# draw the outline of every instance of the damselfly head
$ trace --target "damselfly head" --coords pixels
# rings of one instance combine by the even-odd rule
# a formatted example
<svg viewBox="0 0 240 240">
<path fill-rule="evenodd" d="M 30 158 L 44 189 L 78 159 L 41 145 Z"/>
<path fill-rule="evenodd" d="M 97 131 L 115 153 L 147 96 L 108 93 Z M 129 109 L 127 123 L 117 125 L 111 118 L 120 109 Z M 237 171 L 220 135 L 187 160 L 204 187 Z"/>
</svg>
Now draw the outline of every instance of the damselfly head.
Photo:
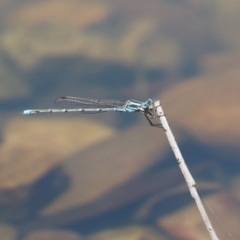
<svg viewBox="0 0 240 240">
<path fill-rule="evenodd" d="M 142 108 L 147 109 L 153 109 L 153 100 L 152 99 L 148 99 L 148 100 L 142 103 Z"/>
</svg>

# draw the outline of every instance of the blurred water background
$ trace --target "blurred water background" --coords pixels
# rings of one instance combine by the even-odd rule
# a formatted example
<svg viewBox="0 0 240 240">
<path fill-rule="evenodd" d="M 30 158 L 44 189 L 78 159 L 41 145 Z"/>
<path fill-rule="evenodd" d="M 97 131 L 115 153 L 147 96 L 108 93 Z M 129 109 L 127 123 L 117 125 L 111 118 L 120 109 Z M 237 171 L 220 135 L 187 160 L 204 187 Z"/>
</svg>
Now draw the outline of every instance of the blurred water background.
<svg viewBox="0 0 240 240">
<path fill-rule="evenodd" d="M 105 99 L 133 99 L 144 101 L 149 98 L 160 99 L 184 157 L 197 182 L 197 187 L 215 214 L 209 213 L 220 239 L 240 239 L 240 193 L 239 189 L 240 179 L 239 171 L 240 141 L 240 2 L 236 0 L 223 1 L 189 0 L 178 1 L 172 0 L 31 0 L 0 0 L 0 184 L 0 235 L 2 240 L 81 240 L 144 240 L 151 239 L 174 240 L 203 240 L 209 237 L 191 197 L 162 130 L 150 127 L 142 114 L 131 114 L 111 113 L 82 115 L 78 114 L 50 114 L 24 117 L 20 114 L 24 109 L 53 107 L 53 100 L 65 95 Z"/>
</svg>

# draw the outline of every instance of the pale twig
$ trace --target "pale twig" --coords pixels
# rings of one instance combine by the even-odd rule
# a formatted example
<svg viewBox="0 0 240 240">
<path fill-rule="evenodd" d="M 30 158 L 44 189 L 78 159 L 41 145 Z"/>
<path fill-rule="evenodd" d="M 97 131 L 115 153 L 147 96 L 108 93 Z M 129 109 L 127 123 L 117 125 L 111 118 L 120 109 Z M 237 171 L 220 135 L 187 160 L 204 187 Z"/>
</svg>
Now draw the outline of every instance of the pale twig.
<svg viewBox="0 0 240 240">
<path fill-rule="evenodd" d="M 164 130 L 166 134 L 173 151 L 183 175 L 186 181 L 191 195 L 194 199 L 196 203 L 203 220 L 209 233 L 212 240 L 219 240 L 219 239 L 212 225 L 198 193 L 196 188 L 196 184 L 184 160 L 176 141 L 165 116 L 162 108 L 160 104 L 160 101 L 155 101 L 154 104 L 157 116 L 158 116 Z"/>
</svg>

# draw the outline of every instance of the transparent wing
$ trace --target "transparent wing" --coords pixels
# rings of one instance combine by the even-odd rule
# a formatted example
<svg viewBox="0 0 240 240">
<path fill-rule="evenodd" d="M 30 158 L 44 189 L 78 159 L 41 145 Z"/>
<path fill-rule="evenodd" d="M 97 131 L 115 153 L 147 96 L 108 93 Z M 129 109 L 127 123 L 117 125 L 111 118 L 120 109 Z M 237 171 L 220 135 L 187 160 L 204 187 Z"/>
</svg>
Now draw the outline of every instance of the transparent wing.
<svg viewBox="0 0 240 240">
<path fill-rule="evenodd" d="M 57 108 L 63 108 L 68 109 L 81 108 L 85 109 L 92 108 L 90 109 L 97 108 L 109 108 L 120 107 L 124 106 L 125 102 L 123 102 L 116 100 L 102 100 L 86 98 L 74 97 L 69 96 L 65 96 L 57 99 L 56 99 L 54 103 Z"/>
</svg>

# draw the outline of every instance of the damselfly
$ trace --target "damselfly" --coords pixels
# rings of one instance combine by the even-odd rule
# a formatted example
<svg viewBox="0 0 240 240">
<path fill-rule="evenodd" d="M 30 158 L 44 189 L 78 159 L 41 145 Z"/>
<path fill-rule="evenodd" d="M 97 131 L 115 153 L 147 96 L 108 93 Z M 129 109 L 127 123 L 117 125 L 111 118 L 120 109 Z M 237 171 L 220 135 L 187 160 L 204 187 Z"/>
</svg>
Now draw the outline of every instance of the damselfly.
<svg viewBox="0 0 240 240">
<path fill-rule="evenodd" d="M 71 112 L 91 113 L 110 112 L 140 112 L 144 114 L 151 126 L 157 127 L 161 127 L 161 124 L 156 124 L 152 121 L 156 116 L 153 104 L 154 103 L 152 99 L 148 99 L 147 101 L 143 102 L 138 101 L 134 100 L 128 100 L 124 102 L 117 100 L 101 100 L 85 98 L 66 96 L 56 99 L 54 103 L 57 108 L 53 109 L 40 109 L 24 110 L 22 114 L 27 115 L 35 114 L 40 113 L 61 113 L 66 112 L 64 113 Z"/>
</svg>

